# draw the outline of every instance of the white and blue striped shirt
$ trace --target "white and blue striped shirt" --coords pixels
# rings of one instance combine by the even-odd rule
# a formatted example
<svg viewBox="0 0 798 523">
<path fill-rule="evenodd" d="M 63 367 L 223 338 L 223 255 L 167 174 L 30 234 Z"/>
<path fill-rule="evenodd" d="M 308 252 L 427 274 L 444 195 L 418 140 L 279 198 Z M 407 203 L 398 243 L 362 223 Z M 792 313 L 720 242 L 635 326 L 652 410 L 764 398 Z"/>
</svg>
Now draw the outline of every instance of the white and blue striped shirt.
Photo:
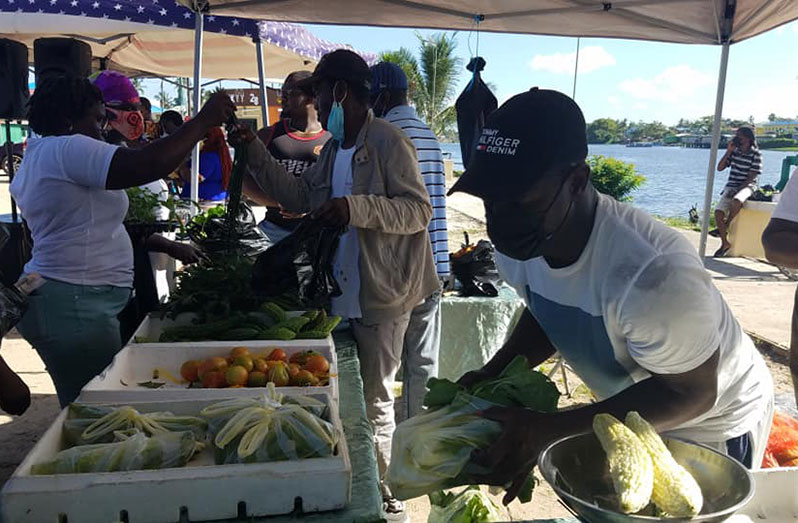
<svg viewBox="0 0 798 523">
<path fill-rule="evenodd" d="M 419 119 L 414 109 L 406 105 L 392 108 L 384 118 L 389 122 L 400 127 L 411 140 L 416 148 L 420 171 L 431 200 L 433 215 L 429 225 L 429 232 L 432 244 L 432 249 L 438 276 L 447 277 L 450 271 L 449 264 L 448 237 L 447 231 L 445 194 L 446 194 L 444 165 L 441 151 L 437 138 L 425 122 Z"/>
</svg>

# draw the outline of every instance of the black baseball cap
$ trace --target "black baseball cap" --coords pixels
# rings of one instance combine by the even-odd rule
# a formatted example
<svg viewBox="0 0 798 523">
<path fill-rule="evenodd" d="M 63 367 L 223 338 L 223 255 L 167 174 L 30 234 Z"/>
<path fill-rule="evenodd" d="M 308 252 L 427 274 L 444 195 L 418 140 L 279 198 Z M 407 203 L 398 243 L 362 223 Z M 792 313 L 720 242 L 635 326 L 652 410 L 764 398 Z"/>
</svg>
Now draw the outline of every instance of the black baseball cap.
<svg viewBox="0 0 798 523">
<path fill-rule="evenodd" d="M 513 97 L 488 116 L 481 134 L 477 140 L 470 165 L 448 193 L 464 192 L 486 199 L 502 201 L 527 192 L 540 177 L 552 168 L 583 161 L 587 156 L 587 142 L 585 118 L 574 100 L 560 92 L 535 88 Z"/>
<path fill-rule="evenodd" d="M 344 81 L 354 86 L 360 86 L 370 89 L 371 72 L 365 60 L 356 53 L 346 49 L 339 49 L 323 55 L 311 76 L 296 83 L 297 88 L 314 87 L 324 81 Z"/>
</svg>

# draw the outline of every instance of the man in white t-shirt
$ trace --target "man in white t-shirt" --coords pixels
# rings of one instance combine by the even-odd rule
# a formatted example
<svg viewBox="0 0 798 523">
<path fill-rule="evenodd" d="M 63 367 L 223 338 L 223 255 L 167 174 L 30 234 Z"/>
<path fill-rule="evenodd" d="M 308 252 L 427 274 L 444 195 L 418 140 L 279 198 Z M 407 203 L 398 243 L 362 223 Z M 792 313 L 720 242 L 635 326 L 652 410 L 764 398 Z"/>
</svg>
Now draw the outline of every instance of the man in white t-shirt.
<svg viewBox="0 0 798 523">
<path fill-rule="evenodd" d="M 781 197 L 768 225 L 762 236 L 762 241 L 767 259 L 777 265 L 794 269 L 798 269 L 798 182 L 796 178 L 797 170 L 795 170 L 783 191 Z M 798 291 L 797 289 L 793 312 L 790 351 L 790 366 L 795 392 L 796 402 L 798 402 Z"/>
<path fill-rule="evenodd" d="M 452 190 L 471 193 L 484 199 L 488 233 L 496 248 L 498 271 L 528 305 L 511 338 L 486 366 L 461 378 L 465 385 L 499 373 L 514 356 L 524 354 L 534 367 L 558 352 L 600 400 L 594 404 L 551 415 L 518 408 L 491 408 L 484 416 L 503 422 L 503 433 L 493 446 L 473 456 L 474 461 L 495 471 L 478 481 L 502 486 L 512 481 L 504 502 L 513 500 L 544 446 L 567 435 L 591 431 L 593 416 L 608 412 L 622 419 L 630 411 L 637 411 L 660 431 L 687 438 L 727 452 L 749 467 L 761 464 L 772 414 L 772 382 L 764 361 L 731 313 L 689 242 L 680 234 L 633 207 L 598 193 L 590 181 L 584 116 L 574 101 L 559 92 L 534 89 L 514 97 L 489 116 L 475 150 L 473 163 Z"/>
</svg>

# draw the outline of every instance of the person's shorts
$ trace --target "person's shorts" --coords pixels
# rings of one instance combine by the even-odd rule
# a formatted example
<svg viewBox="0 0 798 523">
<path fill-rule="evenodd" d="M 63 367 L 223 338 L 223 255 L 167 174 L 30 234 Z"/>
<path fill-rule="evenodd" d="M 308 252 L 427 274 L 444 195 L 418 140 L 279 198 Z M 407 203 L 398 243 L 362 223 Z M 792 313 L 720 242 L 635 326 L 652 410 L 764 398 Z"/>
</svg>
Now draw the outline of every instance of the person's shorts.
<svg viewBox="0 0 798 523">
<path fill-rule="evenodd" d="M 726 189 L 718 202 L 715 209 L 724 213 L 727 214 L 732 210 L 732 203 L 736 200 L 742 204 L 753 195 L 753 188 L 747 186 L 739 190 L 733 189 Z"/>
</svg>

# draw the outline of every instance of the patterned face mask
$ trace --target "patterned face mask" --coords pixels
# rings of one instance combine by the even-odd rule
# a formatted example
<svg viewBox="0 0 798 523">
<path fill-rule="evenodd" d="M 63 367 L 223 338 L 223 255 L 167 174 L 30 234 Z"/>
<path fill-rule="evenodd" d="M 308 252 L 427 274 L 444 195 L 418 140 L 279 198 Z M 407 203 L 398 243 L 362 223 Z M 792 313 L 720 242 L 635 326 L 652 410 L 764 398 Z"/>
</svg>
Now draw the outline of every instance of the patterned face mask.
<svg viewBox="0 0 798 523">
<path fill-rule="evenodd" d="M 106 107 L 106 111 L 108 118 L 108 126 L 121 134 L 126 139 L 132 141 L 138 140 L 144 134 L 144 121 L 143 116 L 140 111 L 128 111 Z"/>
</svg>

